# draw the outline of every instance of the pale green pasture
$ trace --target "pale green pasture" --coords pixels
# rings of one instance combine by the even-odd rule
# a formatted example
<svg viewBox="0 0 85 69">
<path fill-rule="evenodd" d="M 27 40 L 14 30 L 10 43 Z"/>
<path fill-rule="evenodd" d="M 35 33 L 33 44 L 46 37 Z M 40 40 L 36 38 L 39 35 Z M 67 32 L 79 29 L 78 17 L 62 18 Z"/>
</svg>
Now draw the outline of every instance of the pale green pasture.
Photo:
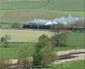
<svg viewBox="0 0 85 69">
<path fill-rule="evenodd" d="M 9 35 L 11 39 L 10 38 L 9 42 L 37 42 L 38 41 L 38 37 L 42 35 L 43 34 L 50 36 L 52 35 L 52 32 L 46 31 L 42 31 L 38 30 L 40 31 L 36 30 L 2 30 L 1 28 L 0 33 L 0 37 L 4 36 L 5 35 Z"/>
</svg>

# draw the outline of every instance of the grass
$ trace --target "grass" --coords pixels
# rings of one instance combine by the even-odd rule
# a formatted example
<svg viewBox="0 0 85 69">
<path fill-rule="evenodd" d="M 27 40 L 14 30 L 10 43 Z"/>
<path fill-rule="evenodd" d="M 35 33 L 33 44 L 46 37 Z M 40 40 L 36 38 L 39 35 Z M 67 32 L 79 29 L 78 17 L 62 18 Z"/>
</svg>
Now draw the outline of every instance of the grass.
<svg viewBox="0 0 85 69">
<path fill-rule="evenodd" d="M 21 24 L 24 24 L 28 21 L 32 20 L 36 18 L 48 19 L 52 19 L 51 20 L 58 17 L 58 18 L 64 16 L 68 17 L 66 16 L 70 15 L 74 16 L 83 17 L 84 16 L 84 12 L 82 11 L 61 11 L 47 10 L 0 10 L 0 18 L 1 22 L 4 22 L 1 24 L 6 23 L 12 23 L 17 22 Z"/>
<path fill-rule="evenodd" d="M 58 65 L 55 67 L 58 69 L 84 69 L 84 64 L 85 66 L 84 61 L 75 61 L 73 62 L 69 62 L 64 64 Z"/>
<path fill-rule="evenodd" d="M 22 0 L 24 1 L 13 1 L 7 2 L 9 1 L 0 2 L 0 9 L 43 9 L 48 10 L 46 9 L 57 10 L 68 10 L 75 11 L 79 10 L 80 11 L 84 11 L 84 0 L 47 0 L 41 1 L 43 0 L 39 1 L 41 0 L 36 1 L 30 0 L 32 1 L 26 1 Z"/>
<path fill-rule="evenodd" d="M 46 2 L 47 1 L 14 1 L 12 2 L 0 2 L 0 9 L 38 9 L 42 7 Z"/>
<path fill-rule="evenodd" d="M 53 19 L 57 17 L 64 16 L 72 15 L 73 16 L 77 16 L 81 17 L 79 16 L 84 16 L 84 0 L 38 0 L 36 1 L 32 0 L 28 1 L 30 0 L 26 1 L 22 0 L 23 1 L 15 1 L 13 0 L 8 2 L 7 0 L 6 0 L 2 2 L 0 2 L 0 23 L 4 22 L 7 23 L 12 23 L 16 22 L 24 24 L 22 23 L 26 23 L 26 22 L 36 18 L 49 19 Z"/>
<path fill-rule="evenodd" d="M 8 27 L 12 24 L 10 23 L 17 22 L 23 24 L 27 21 L 29 21 L 35 18 L 54 19 L 53 18 L 62 16 L 66 16 L 70 15 L 75 16 L 84 16 L 84 0 L 53 0 L 35 1 L 31 0 L 33 1 L 15 1 L 7 2 L 9 1 L 0 2 L 0 22 L 4 22 L 2 23 L 0 23 L 0 26 L 3 26 Z M 38 40 L 38 37 L 43 34 L 45 34 L 49 36 L 53 35 L 52 34 L 52 32 L 46 31 L 42 31 L 26 30 L 4 30 L 0 29 L 0 37 L 5 35 L 6 34 L 10 35 L 11 39 L 10 41 L 9 39 L 9 48 L 4 48 L 3 45 L 4 47 L 3 43 L 0 43 L 0 58 L 18 58 L 19 54 L 22 53 L 21 49 L 27 48 L 27 50 L 29 53 L 29 55 L 32 55 L 34 51 L 35 45 Z M 66 47 L 57 47 L 53 50 L 56 51 L 72 49 L 84 49 L 84 36 L 85 34 L 83 33 L 76 32 L 72 32 L 69 34 L 69 38 L 67 39 L 67 43 Z M 46 68 L 34 68 L 37 69 L 84 69 L 84 61 L 75 61 L 73 62 L 69 62 L 62 64 L 56 65 Z"/>
<path fill-rule="evenodd" d="M 39 36 L 39 35 L 43 33 L 48 34 L 49 34 L 49 36 L 53 33 L 47 32 L 49 31 L 35 31 L 35 32 L 28 30 L 23 31 L 22 29 L 22 32 L 20 31 L 15 30 L 17 31 L 10 30 L 12 31 L 8 30 L 4 30 L 3 29 L 2 33 L 2 35 L 0 31 L 0 36 L 4 35 L 4 33 L 10 33 L 12 37 L 12 39 L 10 43 L 9 41 L 9 48 L 4 48 L 2 43 L 0 43 L 0 57 L 7 58 L 17 58 L 19 54 L 19 51 L 22 49 L 27 47 L 30 54 L 32 54 L 33 53 L 36 42 L 34 41 L 36 36 Z M 69 35 L 66 47 L 58 47 L 54 48 L 54 51 L 66 50 L 75 49 L 84 49 L 84 33 L 76 32 L 70 32 Z M 27 40 L 30 42 L 19 42 L 22 41 L 26 41 Z M 26 33 L 26 32 L 30 32 L 31 33 Z M 38 38 L 38 37 L 35 39 L 37 40 Z M 13 41 L 15 41 L 15 42 L 11 42 Z M 35 33 L 37 32 L 38 34 Z M 33 43 L 32 41 L 33 39 Z M 14 38 L 15 37 L 17 38 Z"/>
<path fill-rule="evenodd" d="M 45 68 L 33 68 L 36 69 L 84 69 L 84 65 L 85 65 L 83 60 L 78 60 L 80 61 L 73 61 L 60 64 L 49 67 Z"/>
<path fill-rule="evenodd" d="M 57 51 L 64 50 L 77 49 L 81 49 L 85 48 L 84 45 L 85 47 L 85 42 L 84 44 L 85 38 L 84 40 L 85 36 L 84 38 L 85 33 L 75 32 L 71 32 L 71 34 L 70 32 L 67 40 L 66 47 L 58 47 L 55 49 L 53 50 Z"/>
<path fill-rule="evenodd" d="M 43 34 L 50 36 L 52 35 L 52 32 L 41 30 L 43 31 L 37 30 L 27 30 L 29 29 L 25 30 L 2 30 L 1 28 L 0 33 L 0 37 L 6 35 L 6 34 L 10 36 L 11 40 L 10 38 L 9 42 L 37 42 L 38 41 L 38 37 L 42 35 Z"/>
<path fill-rule="evenodd" d="M 79 16 L 84 16 L 84 0 L 46 0 L 42 1 L 44 0 L 40 0 L 34 1 L 35 0 L 25 1 L 15 1 L 13 0 L 11 1 L 7 2 L 9 1 L 0 2 L 0 22 L 11 23 L 17 22 L 20 23 L 26 23 L 26 22 L 36 18 L 49 19 L 53 19 L 57 17 L 64 16 L 72 15 L 73 16 L 77 16 L 81 17 Z"/>
<path fill-rule="evenodd" d="M 18 43 L 15 42 L 7 44 L 9 45 L 9 48 L 4 48 L 4 46 L 3 48 L 4 44 L 0 43 L 0 58 L 18 58 L 19 56 L 20 53 L 21 55 L 21 50 L 24 50 L 22 49 L 27 48 L 27 50 L 29 53 L 29 55 L 33 54 L 34 49 L 34 45 L 37 44 L 35 42 L 31 42 L 25 43 L 22 42 Z"/>
</svg>

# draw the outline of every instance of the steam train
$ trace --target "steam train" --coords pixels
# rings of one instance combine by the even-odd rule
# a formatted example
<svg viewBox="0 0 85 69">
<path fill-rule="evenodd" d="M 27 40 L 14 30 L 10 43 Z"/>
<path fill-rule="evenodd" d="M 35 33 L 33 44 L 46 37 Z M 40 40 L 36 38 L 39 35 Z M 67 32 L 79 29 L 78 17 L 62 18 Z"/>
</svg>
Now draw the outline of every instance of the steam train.
<svg viewBox="0 0 85 69">
<path fill-rule="evenodd" d="M 30 24 L 24 24 L 23 27 L 25 29 L 51 29 L 52 25 L 42 25 Z M 85 31 L 85 27 L 75 26 L 65 26 L 62 28 L 66 30 L 79 31 Z"/>
</svg>

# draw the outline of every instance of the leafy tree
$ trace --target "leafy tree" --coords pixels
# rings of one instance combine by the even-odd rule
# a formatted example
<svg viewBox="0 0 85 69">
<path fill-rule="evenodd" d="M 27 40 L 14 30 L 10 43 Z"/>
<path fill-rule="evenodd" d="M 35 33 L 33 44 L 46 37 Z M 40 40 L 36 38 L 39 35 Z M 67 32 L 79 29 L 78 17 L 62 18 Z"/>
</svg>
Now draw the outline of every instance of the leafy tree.
<svg viewBox="0 0 85 69">
<path fill-rule="evenodd" d="M 44 35 L 41 35 L 39 38 L 39 42 L 36 44 L 35 48 L 35 52 L 33 56 L 34 62 L 33 61 L 34 66 L 38 66 L 41 65 L 42 61 L 42 57 L 40 53 L 40 50 L 45 47 L 48 40 L 49 39 L 48 36 Z"/>
<path fill-rule="evenodd" d="M 39 48 L 39 52 L 41 48 L 42 50 L 43 46 L 44 48 L 46 44 L 49 39 L 48 36 L 44 35 L 42 35 L 40 36 L 38 41 L 39 41 L 36 45 L 37 52 Z"/>
<path fill-rule="evenodd" d="M 28 68 L 31 69 L 32 69 L 33 63 L 33 58 L 30 54 L 28 47 L 24 47 L 26 48 L 22 48 L 19 52 L 19 59 L 18 57 L 19 61 L 19 64 L 23 66 L 24 69 L 27 69 L 25 68 L 29 69 Z"/>
<path fill-rule="evenodd" d="M 34 62 L 34 66 L 40 66 L 44 67 L 51 62 L 54 58 L 54 53 L 52 51 L 53 47 L 51 42 L 49 38 L 45 35 L 41 35 L 39 38 L 39 42 L 37 44 L 35 48 L 35 52 L 33 56 Z"/>
<path fill-rule="evenodd" d="M 64 30 L 65 30 L 64 28 L 64 24 L 60 23 L 56 24 L 54 24 L 51 26 L 51 30 L 56 34 L 54 35 L 59 34 Z"/>
<path fill-rule="evenodd" d="M 4 43 L 4 47 L 8 47 L 8 40 L 10 40 L 11 39 L 9 35 L 5 35 L 4 37 L 1 37 L 1 42 Z"/>
<path fill-rule="evenodd" d="M 64 32 L 62 33 L 57 35 L 53 35 L 51 38 L 51 40 L 54 46 L 65 46 L 66 44 L 67 39 L 68 35 L 67 33 L 69 32 Z"/>
<path fill-rule="evenodd" d="M 56 57 L 54 52 L 53 51 L 53 47 L 51 42 L 49 41 L 48 41 L 46 46 L 43 48 L 42 48 L 40 52 L 42 57 L 42 65 L 41 63 L 42 67 L 46 67 L 46 65 L 52 62 L 53 60 L 54 62 L 55 57 Z"/>
<path fill-rule="evenodd" d="M 54 25 L 53 24 L 52 29 L 55 34 L 51 37 L 51 39 L 53 46 L 58 46 L 65 45 L 67 38 L 67 32 L 64 28 L 64 25 L 60 23 L 56 24 L 58 25 Z"/>
</svg>

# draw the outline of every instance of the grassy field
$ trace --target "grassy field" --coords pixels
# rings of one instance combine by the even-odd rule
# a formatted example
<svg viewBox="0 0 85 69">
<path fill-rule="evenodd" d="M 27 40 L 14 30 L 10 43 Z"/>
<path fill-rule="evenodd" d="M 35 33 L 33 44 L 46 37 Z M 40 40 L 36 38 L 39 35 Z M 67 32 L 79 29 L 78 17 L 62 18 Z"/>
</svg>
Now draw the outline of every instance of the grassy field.
<svg viewBox="0 0 85 69">
<path fill-rule="evenodd" d="M 0 58 L 18 58 L 19 56 L 20 53 L 21 55 L 22 50 L 26 48 L 27 48 L 27 50 L 29 53 L 29 55 L 32 55 L 34 51 L 34 45 L 37 43 L 33 42 L 27 42 L 29 43 L 18 42 L 20 43 L 13 42 L 15 43 L 11 42 L 13 43 L 9 43 L 9 48 L 3 48 L 3 44 L 1 42 L 0 45 Z"/>
<path fill-rule="evenodd" d="M 38 37 L 43 34 L 50 36 L 52 35 L 52 32 L 46 31 L 41 30 L 43 31 L 38 30 L 40 31 L 36 30 L 2 30 L 1 28 L 0 33 L 0 37 L 6 35 L 6 34 L 10 36 L 11 40 L 10 38 L 9 42 L 37 42 Z"/>
<path fill-rule="evenodd" d="M 85 61 L 81 60 L 83 61 L 77 61 L 69 62 L 59 65 L 58 65 L 53 68 L 57 69 L 55 68 L 60 69 L 84 69 L 84 65 L 85 65 L 84 63 Z"/>
<path fill-rule="evenodd" d="M 85 16 L 84 13 L 84 0 L 10 0 L 12 1 L 6 0 L 0 0 L 0 26 L 4 27 L 8 27 L 12 25 L 12 23 L 17 22 L 21 24 L 27 23 L 26 22 L 36 18 L 49 19 L 53 19 L 57 17 L 72 15 L 73 16 L 83 17 Z M 45 34 L 49 36 L 50 37 L 53 33 L 49 31 L 39 30 L 12 30 L 0 29 L 0 37 L 1 37 L 7 34 L 8 35 L 10 35 L 11 40 L 10 38 L 8 45 L 10 47 L 6 48 L 2 47 L 5 45 L 2 43 L 0 43 L 0 58 L 18 58 L 20 53 L 22 53 L 22 50 L 25 49 L 26 49 L 27 52 L 28 50 L 28 54 L 31 55 L 32 55 L 34 51 L 35 45 L 37 43 L 38 39 L 39 36 L 43 34 Z M 84 37 L 85 33 L 75 32 L 71 32 L 70 31 L 69 36 L 67 40 L 66 47 L 58 47 L 54 48 L 54 52 L 55 50 L 56 52 L 61 50 L 78 49 L 84 49 L 84 45 L 85 45 L 84 41 Z M 37 69 L 84 69 L 84 61 L 75 61 L 73 62 L 69 62 L 62 64 L 57 65 L 46 68 L 34 68 Z"/>
<path fill-rule="evenodd" d="M 35 18 L 42 18 L 42 19 L 51 19 L 51 20 L 58 17 L 58 18 L 64 16 L 72 15 L 73 16 L 83 17 L 84 16 L 84 12 L 83 11 L 54 11 L 54 10 L 0 10 L 0 21 L 1 21 L 0 23 L 2 23 L 3 24 L 5 22 L 5 23 L 14 23 L 14 22 L 17 22 L 21 24 L 25 24 L 28 21 L 35 19 Z M 2 22 L 3 22 L 3 23 Z"/>
<path fill-rule="evenodd" d="M 39 36 L 43 34 L 46 34 L 50 36 L 52 35 L 52 32 L 46 31 L 35 31 L 31 30 L 33 31 L 27 30 L 21 30 L 23 31 L 17 30 L 19 31 L 15 30 L 0 30 L 0 37 L 6 34 L 7 34 L 11 35 L 11 39 L 10 42 L 12 43 L 9 43 L 9 48 L 3 48 L 3 44 L 1 42 L 0 45 L 0 57 L 7 58 L 17 58 L 19 53 L 18 52 L 22 49 L 26 47 L 28 47 L 28 51 L 32 54 L 33 53 L 36 42 Z M 71 49 L 83 49 L 84 47 L 84 36 L 85 34 L 84 33 L 76 32 L 70 32 L 69 35 L 67 42 L 66 47 L 58 47 L 54 48 L 54 51 L 66 50 Z"/>
<path fill-rule="evenodd" d="M 58 10 L 72 10 L 70 11 L 76 10 L 83 11 L 84 9 L 84 0 L 35 0 L 37 1 L 32 0 L 28 1 L 30 0 L 26 1 L 22 0 L 23 1 L 16 1 L 12 0 L 14 1 L 8 1 L 10 2 L 6 1 L 0 2 L 0 9 L 19 9 L 17 10 L 22 9 L 43 9 L 47 10 L 45 9 Z"/>
<path fill-rule="evenodd" d="M 85 65 L 84 63 L 85 61 L 81 60 L 83 61 L 76 61 L 68 62 L 61 64 L 56 65 L 50 68 L 39 68 L 42 69 L 84 69 L 84 65 Z M 36 69 L 38 69 L 37 67 Z"/>
<path fill-rule="evenodd" d="M 5 0 L 4 1 L 0 0 L 0 23 L 4 22 L 7 23 L 12 23 L 16 22 L 21 23 L 26 23 L 26 22 L 36 18 L 49 19 L 53 19 L 57 17 L 64 16 L 72 15 L 73 16 L 84 16 L 84 0 L 27 0 L 23 1 L 25 0 L 20 0 L 16 1 L 12 0 L 11 1 Z"/>
</svg>

